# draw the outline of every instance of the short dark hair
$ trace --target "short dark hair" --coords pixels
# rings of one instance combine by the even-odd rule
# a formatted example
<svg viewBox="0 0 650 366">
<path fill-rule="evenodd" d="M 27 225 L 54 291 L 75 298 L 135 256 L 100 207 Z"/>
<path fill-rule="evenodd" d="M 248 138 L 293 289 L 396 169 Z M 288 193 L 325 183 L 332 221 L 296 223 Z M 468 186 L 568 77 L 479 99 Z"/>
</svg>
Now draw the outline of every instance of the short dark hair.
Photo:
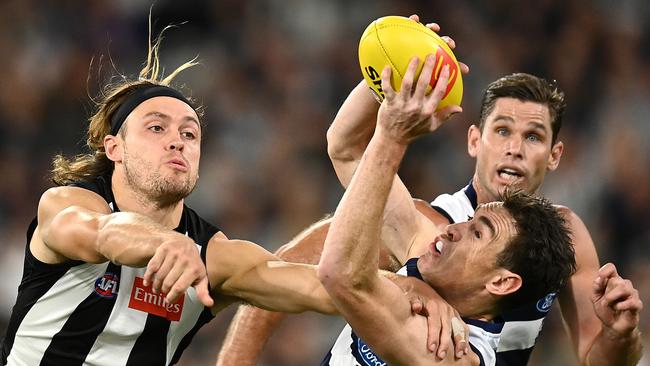
<svg viewBox="0 0 650 366">
<path fill-rule="evenodd" d="M 575 254 L 569 229 L 563 215 L 546 199 L 529 195 L 519 191 L 505 191 L 502 196 L 503 206 L 514 219 L 516 228 L 516 234 L 497 257 L 496 262 L 497 266 L 508 269 L 522 277 L 522 284 L 519 290 L 502 298 L 498 304 L 499 310 L 511 309 L 537 301 L 550 293 L 559 291 L 566 283 L 576 269 Z"/>
<path fill-rule="evenodd" d="M 514 98 L 525 102 L 529 101 L 542 104 L 547 106 L 549 110 L 551 120 L 552 136 L 552 144 L 555 144 L 562 124 L 562 118 L 566 105 L 564 92 L 560 90 L 555 81 L 551 82 L 539 77 L 530 74 L 522 73 L 514 73 L 502 77 L 489 84 L 483 95 L 480 112 L 479 123 L 479 127 L 482 133 L 488 115 L 492 112 L 497 99 L 502 98 Z"/>
</svg>

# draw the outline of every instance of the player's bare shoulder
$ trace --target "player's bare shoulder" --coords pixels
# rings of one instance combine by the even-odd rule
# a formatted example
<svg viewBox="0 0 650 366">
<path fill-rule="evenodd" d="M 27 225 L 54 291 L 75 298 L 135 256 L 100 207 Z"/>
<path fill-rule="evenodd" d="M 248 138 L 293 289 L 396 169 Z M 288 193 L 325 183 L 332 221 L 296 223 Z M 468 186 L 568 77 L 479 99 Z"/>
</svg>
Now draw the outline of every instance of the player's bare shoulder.
<svg viewBox="0 0 650 366">
<path fill-rule="evenodd" d="M 437 227 L 439 228 L 450 224 L 449 220 L 444 216 L 433 208 L 430 203 L 424 200 L 415 198 L 414 197 L 413 201 L 417 210 Z"/>
<path fill-rule="evenodd" d="M 566 222 L 567 226 L 571 232 L 572 235 L 576 235 L 576 231 L 583 231 L 587 232 L 586 226 L 580 217 L 573 210 L 566 206 L 556 204 L 552 206 L 554 206 L 558 212 L 562 215 Z"/>
<path fill-rule="evenodd" d="M 102 214 L 110 214 L 111 210 L 107 203 L 99 194 L 83 188 L 68 186 L 52 187 L 42 194 L 38 205 L 37 224 L 35 230 L 30 242 L 30 249 L 35 257 L 40 260 L 47 263 L 61 263 L 68 259 L 46 244 L 47 238 L 51 236 L 54 230 L 64 230 L 65 228 L 57 224 L 56 218 L 61 215 L 76 208 L 92 211 Z"/>
<path fill-rule="evenodd" d="M 585 281 L 589 282 L 593 280 L 600 266 L 595 246 L 588 229 L 581 218 L 571 209 L 562 205 L 553 205 L 566 220 L 566 224 L 570 232 L 574 248 L 577 267 L 577 274 L 583 273 L 586 277 Z M 573 279 L 578 278 L 574 273 Z"/>
<path fill-rule="evenodd" d="M 48 189 L 42 194 L 38 206 L 39 223 L 45 220 L 51 215 L 55 215 L 62 210 L 72 206 L 79 206 L 89 210 L 95 211 L 99 213 L 110 214 L 111 210 L 106 200 L 96 193 L 87 189 L 71 186 L 60 186 Z"/>
</svg>

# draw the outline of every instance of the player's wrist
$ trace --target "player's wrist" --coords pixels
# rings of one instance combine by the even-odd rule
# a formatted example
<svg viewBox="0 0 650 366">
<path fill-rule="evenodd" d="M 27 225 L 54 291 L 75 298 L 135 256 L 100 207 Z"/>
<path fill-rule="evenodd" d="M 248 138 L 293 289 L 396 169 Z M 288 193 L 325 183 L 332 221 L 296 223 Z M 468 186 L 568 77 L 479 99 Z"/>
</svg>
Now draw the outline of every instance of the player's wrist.
<svg viewBox="0 0 650 366">
<path fill-rule="evenodd" d="M 378 125 L 373 136 L 376 144 L 380 144 L 383 148 L 387 149 L 398 150 L 405 150 L 411 139 L 407 136 L 403 136 L 400 132 L 392 131 L 388 128 L 384 126 Z"/>
<path fill-rule="evenodd" d="M 640 337 L 640 331 L 637 326 L 624 329 L 616 329 L 613 327 L 603 325 L 603 335 L 610 341 L 615 342 L 626 343 L 634 341 Z"/>
</svg>

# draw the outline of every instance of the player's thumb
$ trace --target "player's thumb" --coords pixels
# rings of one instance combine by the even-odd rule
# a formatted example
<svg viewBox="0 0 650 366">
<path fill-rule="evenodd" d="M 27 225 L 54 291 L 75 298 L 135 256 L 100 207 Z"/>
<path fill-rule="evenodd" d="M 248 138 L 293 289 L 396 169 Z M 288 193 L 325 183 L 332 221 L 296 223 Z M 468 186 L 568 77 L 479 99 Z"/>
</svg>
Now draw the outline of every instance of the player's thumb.
<svg viewBox="0 0 650 366">
<path fill-rule="evenodd" d="M 210 295 L 208 285 L 209 283 L 207 277 L 204 277 L 201 281 L 194 285 L 199 301 L 206 307 L 211 307 L 214 305 L 214 301 Z"/>
<path fill-rule="evenodd" d="M 599 276 L 594 279 L 592 286 L 591 300 L 594 304 L 600 300 L 604 294 L 606 288 L 602 277 Z"/>
</svg>

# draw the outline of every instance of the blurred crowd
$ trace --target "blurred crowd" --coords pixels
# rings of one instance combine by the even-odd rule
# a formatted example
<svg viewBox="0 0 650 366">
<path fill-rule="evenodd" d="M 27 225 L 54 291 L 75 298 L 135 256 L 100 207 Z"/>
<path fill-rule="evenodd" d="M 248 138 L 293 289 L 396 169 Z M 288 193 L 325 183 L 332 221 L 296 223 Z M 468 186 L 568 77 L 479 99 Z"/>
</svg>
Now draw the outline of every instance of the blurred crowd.
<svg viewBox="0 0 650 366">
<path fill-rule="evenodd" d="M 188 204 L 221 228 L 229 237 L 250 239 L 273 251 L 313 221 L 334 210 L 342 193 L 326 154 L 325 133 L 342 101 L 361 78 L 357 57 L 357 42 L 366 25 L 379 16 L 419 14 L 424 22 L 435 21 L 457 41 L 456 56 L 470 66 L 472 72 L 464 77 L 464 112 L 439 132 L 413 144 L 401 169 L 403 179 L 416 197 L 431 199 L 439 193 L 456 191 L 470 180 L 474 163 L 466 154 L 466 129 L 477 117 L 482 90 L 491 81 L 509 72 L 526 72 L 556 80 L 567 95 L 568 107 L 560 137 L 566 148 L 559 169 L 548 176 L 542 192 L 554 202 L 569 206 L 583 218 L 595 241 L 602 263 L 613 260 L 623 275 L 633 281 L 647 307 L 650 307 L 650 24 L 650 4 L 645 0 L 561 0 L 521 1 L 315 0 L 159 0 L 153 5 L 154 34 L 170 23 L 180 25 L 166 32 L 160 56 L 167 71 L 198 55 L 202 65 L 184 72 L 179 79 L 207 109 L 200 182 Z M 146 57 L 147 29 L 151 0 L 2 0 L 0 8 L 0 210 L 0 335 L 4 332 L 22 273 L 26 229 L 42 192 L 53 184 L 47 177 L 52 155 L 84 153 L 84 136 L 93 107 L 91 99 L 116 72 L 134 77 Z M 318 364 L 335 339 L 342 320 L 307 314 L 293 317 L 274 335 L 264 354 L 262 365 L 300 366 Z M 556 308 L 530 363 L 536 365 L 570 365 L 577 364 Z M 181 365 L 213 365 L 234 309 L 230 309 L 201 331 L 182 360 Z M 646 312 L 641 319 L 646 355 L 640 365 L 650 365 L 650 323 Z"/>
</svg>

